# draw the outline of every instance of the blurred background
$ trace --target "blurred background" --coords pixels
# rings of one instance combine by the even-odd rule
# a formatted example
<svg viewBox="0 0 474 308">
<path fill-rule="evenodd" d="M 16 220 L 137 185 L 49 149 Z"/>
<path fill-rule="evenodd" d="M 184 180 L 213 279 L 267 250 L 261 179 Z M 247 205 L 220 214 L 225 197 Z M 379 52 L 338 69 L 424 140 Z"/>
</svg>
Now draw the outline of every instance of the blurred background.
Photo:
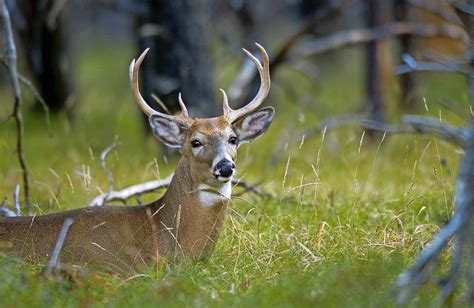
<svg viewBox="0 0 474 308">
<path fill-rule="evenodd" d="M 177 96 L 180 91 L 192 116 L 206 117 L 222 113 L 220 88 L 226 89 L 232 108 L 249 102 L 260 86 L 255 69 L 240 48 L 245 48 L 257 55 L 254 41 L 263 45 L 269 53 L 273 87 L 265 103 L 276 108 L 276 116 L 268 132 L 255 143 L 239 148 L 238 177 L 271 194 L 271 198 L 237 193 L 230 203 L 226 227 L 210 261 L 171 273 L 173 289 L 145 280 L 137 293 L 138 278 L 128 283 L 95 283 L 97 301 L 141 302 L 158 298 L 185 303 L 214 303 L 221 298 L 230 303 L 259 304 L 266 302 L 334 306 L 340 304 L 378 307 L 387 302 L 393 281 L 452 215 L 452 196 L 462 150 L 432 136 L 395 135 L 378 133 L 361 127 L 361 120 L 388 124 L 399 123 L 403 113 L 426 115 L 458 126 L 471 118 L 474 101 L 474 62 L 472 58 L 474 31 L 474 2 L 449 0 L 16 0 L 4 0 L 10 13 L 16 45 L 21 86 L 21 109 L 24 125 L 23 150 L 30 183 L 29 202 L 25 193 L 24 171 L 18 161 L 16 124 L 11 116 L 15 101 L 8 70 L 6 38 L 2 22 L 0 40 L 0 206 L 14 209 L 13 191 L 20 183 L 22 205 L 31 206 L 31 213 L 40 214 L 87 206 L 97 194 L 164 177 L 174 171 L 179 154 L 165 150 L 151 134 L 147 122 L 131 96 L 128 73 L 129 63 L 147 47 L 151 48 L 140 72 L 141 92 L 155 109 L 172 113 L 178 110 Z M 37 298 L 47 301 L 42 283 L 32 285 L 21 295 L 25 303 Z M 107 155 L 107 169 L 113 176 L 113 182 L 101 166 L 100 154 L 114 142 L 121 144 Z M 12 303 L 18 303 L 17 292 L 11 292 L 9 280 L 2 280 L 0 294 L 9 294 Z M 162 191 L 127 200 L 130 205 L 157 199 Z M 426 304 L 437 300 L 429 290 L 421 295 Z M 12 266 L 17 285 L 24 286 L 24 280 Z M 67 291 L 57 297 L 70 298 Z M 54 298 L 55 286 L 49 290 Z"/>
</svg>

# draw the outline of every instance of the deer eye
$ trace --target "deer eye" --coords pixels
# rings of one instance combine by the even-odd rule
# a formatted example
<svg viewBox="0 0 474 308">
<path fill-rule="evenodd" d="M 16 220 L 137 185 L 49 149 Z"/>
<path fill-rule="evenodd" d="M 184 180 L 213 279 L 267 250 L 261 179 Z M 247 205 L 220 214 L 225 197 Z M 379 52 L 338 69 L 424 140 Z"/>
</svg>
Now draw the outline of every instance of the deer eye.
<svg viewBox="0 0 474 308">
<path fill-rule="evenodd" d="M 197 148 L 203 145 L 202 144 L 201 142 L 197 140 L 193 140 L 192 142 L 191 140 L 191 145 L 193 148 Z"/>
<path fill-rule="evenodd" d="M 228 141 L 229 143 L 235 145 L 237 142 L 237 138 L 235 137 L 230 137 Z"/>
</svg>

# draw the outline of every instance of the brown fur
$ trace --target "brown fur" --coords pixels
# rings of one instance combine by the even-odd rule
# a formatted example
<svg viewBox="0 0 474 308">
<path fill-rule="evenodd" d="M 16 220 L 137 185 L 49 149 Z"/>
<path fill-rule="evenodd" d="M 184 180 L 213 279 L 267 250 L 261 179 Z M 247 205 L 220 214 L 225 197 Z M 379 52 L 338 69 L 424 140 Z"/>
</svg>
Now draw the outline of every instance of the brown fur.
<svg viewBox="0 0 474 308">
<path fill-rule="evenodd" d="M 0 218 L 0 240 L 5 248 L 10 246 L 10 251 L 17 256 L 29 261 L 42 263 L 46 261 L 55 244 L 62 225 L 66 218 L 71 217 L 74 221 L 67 235 L 61 256 L 63 262 L 116 271 L 120 270 L 131 271 L 150 264 L 157 254 L 152 235 L 152 229 L 146 209 L 150 209 L 157 230 L 158 248 L 160 255 L 165 257 L 195 260 L 201 258 L 213 248 L 218 238 L 225 216 L 227 201 L 223 200 L 222 203 L 211 208 L 200 207 L 197 186 L 191 175 L 189 161 L 183 157 L 179 163 L 170 187 L 162 198 L 150 204 L 141 206 L 116 206 L 90 207 L 42 216 L 28 217 Z M 180 216 L 179 225 L 177 223 L 178 211 Z"/>
</svg>

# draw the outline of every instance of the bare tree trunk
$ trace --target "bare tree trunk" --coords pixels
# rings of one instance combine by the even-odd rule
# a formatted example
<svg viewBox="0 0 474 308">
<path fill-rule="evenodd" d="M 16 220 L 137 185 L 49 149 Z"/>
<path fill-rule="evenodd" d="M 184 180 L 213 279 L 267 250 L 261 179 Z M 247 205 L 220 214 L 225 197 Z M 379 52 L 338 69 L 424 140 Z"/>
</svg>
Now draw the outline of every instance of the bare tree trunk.
<svg viewBox="0 0 474 308">
<path fill-rule="evenodd" d="M 209 44 L 209 30 L 206 26 L 208 11 L 208 0 L 175 0 L 171 1 L 149 0 L 145 2 L 148 6 L 147 15 L 138 18 L 137 25 L 138 44 L 140 51 L 148 47 L 151 49 L 143 66 L 141 82 L 142 92 L 148 102 L 158 110 L 166 111 L 152 99 L 151 95 L 154 94 L 161 99 L 170 112 L 176 112 L 178 108 L 178 93 L 182 91 L 182 95 L 191 115 L 205 117 L 217 114 L 214 103 L 213 80 L 212 76 L 213 72 Z"/>
<path fill-rule="evenodd" d="M 389 42 L 387 39 L 371 41 L 367 45 L 366 62 L 367 68 L 367 106 L 370 120 L 384 121 L 384 90 L 387 88 L 383 85 L 387 78 L 386 74 L 390 69 L 386 67 L 389 66 L 390 61 L 387 55 L 389 51 Z M 372 28 L 380 26 L 388 22 L 389 14 L 387 11 L 387 0 L 366 0 L 367 8 L 367 13 L 368 27 Z"/>
<path fill-rule="evenodd" d="M 399 76 L 399 80 L 401 99 L 402 106 L 408 109 L 414 109 L 417 98 L 417 83 L 415 74 L 403 74 Z M 410 21 L 410 8 L 407 0 L 396 0 L 395 3 L 396 19 L 401 22 Z M 409 54 L 413 53 L 413 39 L 412 35 L 405 35 L 399 37 L 399 45 L 400 55 Z"/>
<path fill-rule="evenodd" d="M 18 7 L 24 18 L 25 23 L 19 29 L 20 37 L 24 46 L 23 50 L 25 51 L 27 60 L 34 79 L 38 85 L 39 91 L 51 111 L 61 111 L 66 110 L 71 111 L 73 103 L 74 81 L 74 75 L 72 71 L 72 62 L 67 41 L 67 31 L 64 20 L 59 12 L 54 17 L 50 14 L 55 1 L 47 1 L 46 4 L 42 1 L 36 0 L 30 1 L 22 0 L 17 2 Z"/>
</svg>

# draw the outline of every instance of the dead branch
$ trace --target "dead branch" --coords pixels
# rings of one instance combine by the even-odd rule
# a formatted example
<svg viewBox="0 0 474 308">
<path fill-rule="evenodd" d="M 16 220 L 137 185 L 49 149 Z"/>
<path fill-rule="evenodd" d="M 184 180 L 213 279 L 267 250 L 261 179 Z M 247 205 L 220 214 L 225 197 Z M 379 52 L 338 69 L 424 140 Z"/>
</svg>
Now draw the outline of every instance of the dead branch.
<svg viewBox="0 0 474 308">
<path fill-rule="evenodd" d="M 160 180 L 149 181 L 144 183 L 134 185 L 123 189 L 118 191 L 112 191 L 98 195 L 89 203 L 89 206 L 103 206 L 106 202 L 119 201 L 125 203 L 129 199 L 133 197 L 149 193 L 154 192 L 162 188 L 167 188 L 170 184 L 174 173 L 164 179 Z M 242 180 L 234 179 L 231 183 L 235 186 L 243 188 L 245 192 L 249 191 L 261 197 L 270 198 L 274 196 L 270 193 L 262 190 L 256 185 L 249 184 Z"/>
<path fill-rule="evenodd" d="M 17 72 L 20 82 L 27 86 L 33 94 L 35 98 L 40 104 L 45 112 L 46 124 L 48 132 L 51 134 L 50 115 L 49 107 L 46 103 L 46 102 L 37 89 L 31 80 L 30 80 L 21 74 Z M 3 58 L 5 57 L 0 57 L 0 61 L 4 67 L 9 71 L 9 67 L 7 61 Z"/>
<path fill-rule="evenodd" d="M 14 96 L 14 105 L 13 116 L 15 120 L 17 132 L 17 155 L 22 170 L 23 176 L 24 195 L 25 209 L 28 214 L 30 212 L 29 191 L 29 173 L 24 156 L 23 139 L 24 130 L 22 113 L 20 109 L 21 103 L 21 91 L 17 68 L 17 64 L 16 47 L 13 34 L 9 12 L 4 0 L 0 0 L 0 5 L 1 13 L 7 46 L 6 61 L 8 64 L 10 80 L 11 80 Z"/>
<path fill-rule="evenodd" d="M 117 142 L 117 137 L 116 137 L 113 143 L 105 148 L 102 152 L 100 156 L 101 167 L 105 175 L 107 176 L 108 180 L 108 192 L 114 191 L 113 190 L 113 176 L 112 172 L 108 170 L 106 163 L 106 158 L 109 153 L 120 145 L 121 144 Z"/>
<path fill-rule="evenodd" d="M 173 174 L 161 180 L 150 181 L 143 183 L 131 186 L 118 191 L 110 191 L 106 193 L 101 194 L 96 197 L 90 202 L 89 206 L 100 206 L 108 202 L 117 201 L 124 202 L 130 198 L 135 196 L 153 192 L 159 189 L 168 187 L 171 181 Z"/>
<path fill-rule="evenodd" d="M 313 57 L 348 45 L 364 43 L 374 41 L 393 36 L 410 35 L 426 37 L 444 37 L 461 41 L 467 45 L 469 44 L 469 38 L 466 32 L 461 28 L 455 25 L 449 24 L 438 25 L 432 24 L 409 22 L 397 22 L 370 29 L 367 28 L 353 29 L 341 31 L 316 40 L 307 44 L 296 58 L 297 59 Z"/>
<path fill-rule="evenodd" d="M 51 254 L 51 256 L 42 274 L 44 276 L 50 276 L 53 272 L 53 270 L 57 269 L 59 266 L 59 256 L 61 252 L 63 245 L 69 229 L 72 224 L 73 224 L 74 220 L 71 218 L 67 218 L 64 222 L 60 231 L 58 239 L 54 248 Z"/>
<path fill-rule="evenodd" d="M 13 199 L 15 207 L 15 212 L 16 216 L 20 216 L 21 214 L 20 203 L 19 198 L 20 186 L 18 183 L 15 188 L 14 194 L 13 195 Z"/>
<path fill-rule="evenodd" d="M 472 251 L 472 227 L 469 222 L 472 222 L 474 205 L 474 194 L 472 190 L 474 183 L 474 128 L 471 126 L 466 138 L 464 149 L 465 154 L 461 162 L 459 169 L 459 174 L 456 182 L 454 204 L 455 208 L 454 215 L 447 225 L 440 230 L 433 238 L 432 243 L 422 251 L 419 257 L 412 267 L 400 275 L 397 284 L 399 288 L 398 298 L 398 302 L 402 304 L 407 302 L 417 287 L 423 282 L 433 275 L 437 265 L 440 254 L 446 249 L 449 240 L 454 236 L 456 237 L 454 254 L 451 263 L 451 269 L 441 283 L 441 300 L 444 301 L 450 297 L 458 282 L 463 263 L 462 260 L 464 248 L 469 247 Z M 472 283 L 472 273 L 469 273 L 468 282 L 468 294 L 472 294 L 474 287 Z M 468 266 L 472 267 L 473 259 L 468 259 Z M 428 125 L 427 129 L 430 130 L 432 126 Z M 423 125 L 419 121 L 417 125 Z M 472 301 L 473 297 L 468 300 Z"/>
<path fill-rule="evenodd" d="M 442 63 L 422 61 L 418 61 L 410 55 L 406 54 L 401 57 L 405 63 L 397 66 L 394 69 L 394 73 L 397 75 L 405 74 L 413 72 L 441 72 L 454 73 L 469 74 L 469 70 L 467 68 L 451 63 Z"/>
<path fill-rule="evenodd" d="M 312 32 L 320 23 L 343 12 L 346 8 L 355 2 L 354 0 L 336 0 L 338 1 L 333 1 L 327 6 L 320 10 L 316 11 L 314 15 L 308 19 L 291 35 L 279 46 L 270 61 L 271 73 L 272 75 L 277 68 L 287 60 L 288 55 L 298 42 L 308 34 Z M 256 70 L 252 60 L 246 59 L 242 65 L 240 71 L 231 84 L 227 92 L 230 101 L 238 103 L 244 98 L 252 81 L 256 76 Z"/>
<path fill-rule="evenodd" d="M 459 129 L 451 126 L 436 119 L 429 117 L 408 115 L 403 117 L 403 121 L 405 125 L 396 125 L 370 120 L 362 120 L 361 123 L 363 128 L 369 129 L 382 132 L 393 133 L 409 133 L 432 134 L 449 142 L 453 142 L 460 146 L 464 147 L 466 145 L 467 141 L 466 131 L 463 129 Z"/>
<path fill-rule="evenodd" d="M 7 208 L 1 207 L 0 208 L 0 217 L 15 217 L 17 216 L 14 211 L 11 210 Z"/>
</svg>

